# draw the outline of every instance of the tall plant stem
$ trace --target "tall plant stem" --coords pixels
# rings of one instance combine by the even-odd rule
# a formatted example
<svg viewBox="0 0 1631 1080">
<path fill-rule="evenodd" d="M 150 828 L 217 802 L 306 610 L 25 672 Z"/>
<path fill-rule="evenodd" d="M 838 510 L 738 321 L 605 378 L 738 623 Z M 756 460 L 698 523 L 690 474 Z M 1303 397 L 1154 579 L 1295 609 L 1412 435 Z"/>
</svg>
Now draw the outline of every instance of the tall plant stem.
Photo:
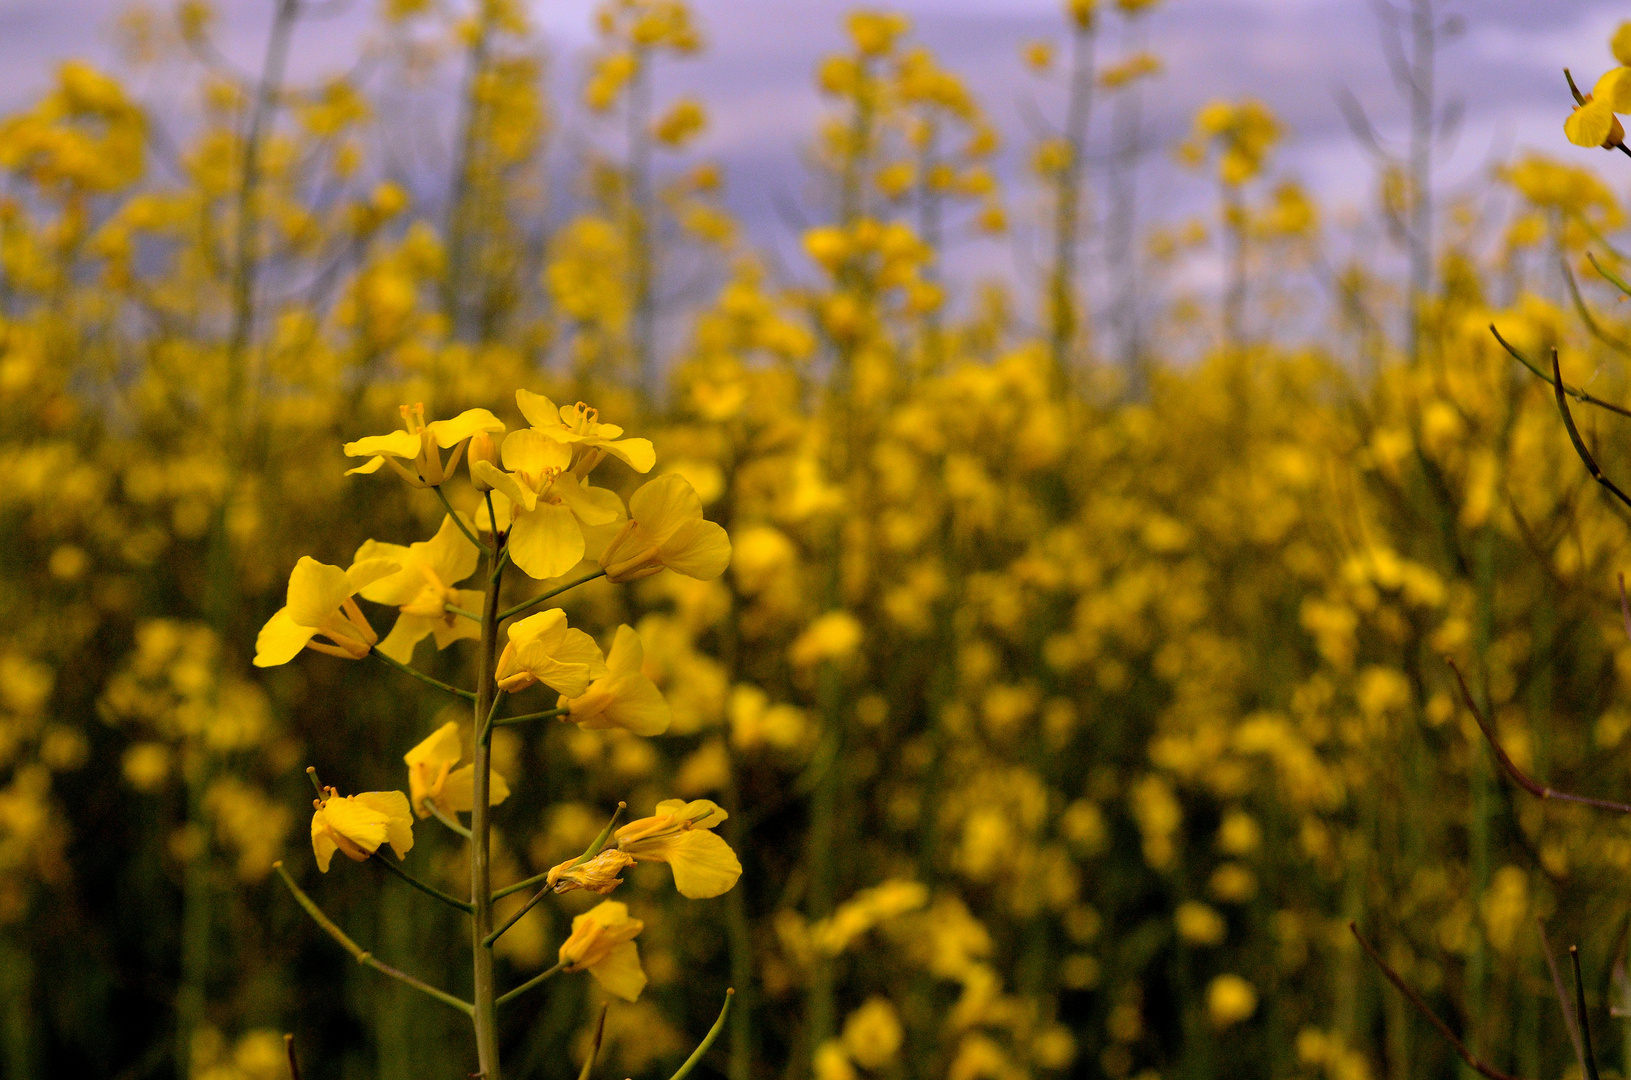
<svg viewBox="0 0 1631 1080">
<path fill-rule="evenodd" d="M 636 70 L 628 88 L 627 122 L 629 186 L 628 220 L 629 248 L 631 253 L 633 304 L 632 342 L 639 385 L 646 394 L 655 396 L 657 389 L 654 336 L 655 332 L 654 253 L 653 239 L 651 165 L 652 137 L 650 131 L 652 84 L 650 68 L 653 56 L 649 49 L 636 49 Z"/>
<path fill-rule="evenodd" d="M 493 903 L 490 868 L 490 813 L 491 745 L 486 725 L 498 696 L 495 677 L 496 645 L 500 618 L 499 599 L 502 581 L 502 551 L 496 538 L 489 554 L 489 566 L 496 569 L 484 601 L 479 656 L 478 686 L 473 717 L 474 751 L 473 805 L 471 819 L 471 891 L 475 906 L 472 930 L 474 962 L 474 1021 L 480 1073 L 485 1080 L 500 1080 L 496 1019 L 493 946 L 487 941 L 493 930 Z"/>
<path fill-rule="evenodd" d="M 1080 241 L 1087 134 L 1094 82 L 1094 30 L 1091 22 L 1077 24 L 1072 36 L 1072 67 L 1064 135 L 1070 159 L 1058 173 L 1054 227 L 1054 248 L 1048 286 L 1049 349 L 1058 391 L 1069 387 L 1072 352 L 1079 328 L 1077 293 L 1077 246 Z"/>
</svg>

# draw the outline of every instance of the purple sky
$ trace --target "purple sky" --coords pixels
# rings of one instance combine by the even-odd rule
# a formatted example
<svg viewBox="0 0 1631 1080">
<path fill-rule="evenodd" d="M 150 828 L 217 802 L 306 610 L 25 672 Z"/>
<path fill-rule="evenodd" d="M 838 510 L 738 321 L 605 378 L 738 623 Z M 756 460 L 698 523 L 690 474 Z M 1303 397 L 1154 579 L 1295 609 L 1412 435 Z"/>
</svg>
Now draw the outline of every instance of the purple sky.
<svg viewBox="0 0 1631 1080">
<path fill-rule="evenodd" d="M 1167 63 L 1166 73 L 1149 86 L 1150 141 L 1163 149 L 1181 137 L 1195 108 L 1211 97 L 1251 94 L 1266 100 L 1290 128 L 1277 171 L 1302 178 L 1332 214 L 1368 202 L 1375 172 L 1342 123 L 1333 92 L 1345 86 L 1370 110 L 1384 136 L 1400 133 L 1401 104 L 1388 80 L 1372 5 L 1364 0 L 1165 0 L 1147 19 L 1148 41 Z M 842 17 L 854 4 L 805 0 L 693 0 L 710 47 L 702 57 L 668 65 L 659 77 L 660 94 L 696 93 L 711 105 L 712 125 L 695 150 L 724 162 L 733 204 L 758 242 L 792 251 L 778 205 L 798 204 L 810 191 L 799 157 L 825 106 L 811 83 L 817 58 L 842 46 Z M 1461 135 L 1437 175 L 1445 190 L 1479 179 L 1493 161 L 1529 146 L 1602 167 L 1602 156 L 1568 147 L 1560 126 L 1569 104 L 1559 69 L 1570 64 L 1588 85 L 1610 63 L 1605 42 L 1626 7 L 1600 0 L 1440 0 L 1443 13 L 1461 17 L 1466 31 L 1442 53 L 1438 86 L 1467 104 Z M 1027 115 L 1057 116 L 1057 87 L 1040 83 L 1021 66 L 1020 49 L 1029 39 L 1061 36 L 1062 20 L 1056 0 L 904 0 L 891 6 L 913 17 L 913 39 L 934 49 L 944 65 L 963 73 L 1008 138 L 1003 173 L 1021 178 Z M 109 25 L 119 5 L 103 0 L 0 0 L 0 106 L 15 107 L 44 87 L 56 60 L 77 55 L 107 63 L 111 53 Z M 311 76 L 344 69 L 372 18 L 375 0 L 354 0 L 341 15 L 303 27 L 297 39 L 295 74 Z M 535 1 L 531 6 L 557 61 L 557 78 L 575 80 L 590 39 L 591 0 Z M 1177 218 L 1203 210 L 1211 194 L 1208 184 L 1175 168 L 1166 153 L 1157 153 L 1146 172 L 1141 194 L 1148 220 Z M 264 36 L 272 0 L 222 0 L 223 50 L 251 67 Z M 952 260 L 1015 272 L 1012 245 L 973 245 Z M 1112 59 L 1117 51 L 1112 31 L 1100 54 Z M 1024 194 L 1016 188 L 1013 200 L 1023 215 Z"/>
</svg>

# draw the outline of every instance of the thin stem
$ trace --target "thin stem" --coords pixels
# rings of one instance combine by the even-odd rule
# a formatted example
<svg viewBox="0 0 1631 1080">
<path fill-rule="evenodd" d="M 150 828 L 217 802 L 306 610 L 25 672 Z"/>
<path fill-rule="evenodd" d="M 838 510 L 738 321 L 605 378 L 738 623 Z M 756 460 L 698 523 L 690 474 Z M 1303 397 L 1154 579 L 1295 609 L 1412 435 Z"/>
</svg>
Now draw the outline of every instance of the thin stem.
<svg viewBox="0 0 1631 1080">
<path fill-rule="evenodd" d="M 1554 395 L 1568 434 L 1577 453 L 1593 478 L 1627 507 L 1631 507 L 1631 499 L 1606 477 L 1587 448 L 1575 424 L 1562 388 L 1562 381 L 1557 350 L 1553 348 L 1552 353 L 1553 381 Z"/>
<path fill-rule="evenodd" d="M 302 1080 L 294 1045 L 294 1035 L 287 1032 L 284 1036 L 284 1041 L 287 1060 L 291 1080 Z"/>
<path fill-rule="evenodd" d="M 612 832 L 627 804 L 620 801 L 611 818 L 602 831 L 582 854 L 570 864 L 573 868 L 597 856 L 605 847 L 611 836 Z M 494 901 L 518 892 L 547 879 L 548 871 L 494 892 L 493 897 Z M 536 901 L 536 897 L 528 906 Z"/>
<path fill-rule="evenodd" d="M 479 622 L 482 617 L 478 614 L 456 606 L 452 604 L 444 604 L 444 611 L 475 621 Z"/>
<path fill-rule="evenodd" d="M 605 569 L 601 568 L 583 577 L 562 585 L 548 592 L 517 605 L 499 614 L 498 619 L 502 621 L 522 613 L 552 598 L 577 586 L 605 575 Z"/>
<path fill-rule="evenodd" d="M 515 716 L 499 718 L 493 721 L 493 726 L 502 726 L 515 725 L 536 720 L 560 717 L 569 713 L 570 708 L 564 706 L 554 709 Z"/>
<path fill-rule="evenodd" d="M 1571 944 L 1569 951 L 1574 978 L 1576 1011 L 1580 1029 L 1586 1068 L 1587 1080 L 1600 1080 L 1593 1049 L 1579 957 L 1578 947 Z"/>
<path fill-rule="evenodd" d="M 1586 1059 L 1575 1011 L 1567 993 L 1559 970 L 1548 941 L 1543 920 L 1537 917 L 1536 922 L 1544 955 L 1553 983 L 1560 1007 L 1582 1075 L 1586 1073 Z"/>
<path fill-rule="evenodd" d="M 723 1029 L 735 992 L 734 988 L 727 988 L 726 997 L 715 1023 L 695 1050 L 672 1076 L 669 1080 L 682 1080 L 692 1072 L 698 1063 L 716 1040 Z"/>
<path fill-rule="evenodd" d="M 1561 385 L 1564 393 L 1583 403 L 1594 405 L 1623 416 L 1631 417 L 1631 410 L 1595 397 L 1581 389 L 1565 383 Z M 1556 389 L 1558 384 L 1554 383 L 1551 377 L 1533 363 L 1503 338 L 1492 323 L 1490 329 L 1497 341 L 1516 359 L 1541 380 Z"/>
<path fill-rule="evenodd" d="M 1575 795 L 1550 788 L 1535 781 L 1522 772 L 1500 744 L 1492 727 L 1476 704 L 1460 671 L 1453 661 L 1445 658 L 1456 678 L 1465 703 L 1483 733 L 1498 761 L 1514 782 L 1532 795 L 1543 800 L 1555 800 L 1572 802 L 1618 813 L 1631 814 L 1631 805 L 1600 799 Z"/>
<path fill-rule="evenodd" d="M 505 696 L 505 691 L 501 689 L 495 689 L 492 698 L 492 702 L 478 736 L 478 743 L 484 746 L 488 743 L 496 715 Z"/>
<path fill-rule="evenodd" d="M 443 892 L 417 879 L 376 851 L 373 855 L 373 860 L 415 888 L 467 914 L 473 913 L 474 905 Z"/>
<path fill-rule="evenodd" d="M 476 694 L 453 686 L 435 679 L 385 655 L 376 647 L 371 650 L 371 654 L 383 662 L 423 682 L 468 701 L 476 701 Z"/>
<path fill-rule="evenodd" d="M 438 485 L 432 488 L 443 505 L 449 515 L 469 541 L 478 548 L 481 552 L 485 553 L 489 550 L 464 523 L 463 519 L 453 507 L 440 486 Z"/>
<path fill-rule="evenodd" d="M 1384 961 L 1371 944 L 1357 929 L 1356 923 L 1349 921 L 1349 929 L 1369 958 L 1382 972 L 1386 977 L 1438 1031 L 1468 1066 L 1489 1080 L 1517 1080 L 1515 1078 L 1494 1068 L 1473 1055 L 1442 1019 L 1437 1016 L 1414 990 Z"/>
<path fill-rule="evenodd" d="M 547 884 L 535 893 L 510 919 L 483 938 L 481 944 L 489 948 L 506 932 L 531 910 L 541 899 L 552 890 Z"/>
<path fill-rule="evenodd" d="M 446 814 L 431 799 L 426 799 L 421 804 L 433 816 L 451 830 L 468 840 L 471 839 L 472 834 L 468 828 L 458 821 L 456 817 Z"/>
<path fill-rule="evenodd" d="M 473 1014 L 473 1005 L 432 986 L 375 958 L 346 935 L 295 883 L 279 860 L 272 865 L 297 902 L 313 920 L 358 962 L 372 968 L 459 1010 L 468 1016 Z"/>
<path fill-rule="evenodd" d="M 503 1005 L 550 978 L 566 968 L 566 961 L 559 961 L 557 964 L 512 990 L 498 997 L 494 1005 Z"/>
<path fill-rule="evenodd" d="M 587 1057 L 580 1071 L 578 1080 L 589 1080 L 592 1070 L 602 1046 L 606 1018 L 609 1008 L 609 1004 L 603 1004 L 598 1017 L 590 1053 Z"/>
</svg>

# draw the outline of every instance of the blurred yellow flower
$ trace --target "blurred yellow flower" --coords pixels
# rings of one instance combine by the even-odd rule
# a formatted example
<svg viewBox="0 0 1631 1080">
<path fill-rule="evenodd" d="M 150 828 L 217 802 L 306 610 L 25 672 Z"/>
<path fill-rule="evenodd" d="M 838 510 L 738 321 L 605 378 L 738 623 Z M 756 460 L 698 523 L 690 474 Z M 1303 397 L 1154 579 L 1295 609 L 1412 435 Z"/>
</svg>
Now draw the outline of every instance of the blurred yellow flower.
<svg viewBox="0 0 1631 1080">
<path fill-rule="evenodd" d="M 904 1035 L 898 1012 L 889 1000 L 880 996 L 872 996 L 844 1020 L 841 1037 L 844 1048 L 854 1062 L 867 1069 L 876 1070 L 889 1063 L 899 1051 Z"/>
<path fill-rule="evenodd" d="M 618 830 L 615 835 L 618 849 L 639 861 L 667 862 L 671 865 L 677 892 L 691 899 L 711 898 L 729 891 L 740 877 L 742 868 L 735 854 L 726 842 L 711 830 L 727 818 L 727 812 L 709 800 L 686 801 L 674 799 L 657 803 L 654 815 L 631 822 Z"/>
<path fill-rule="evenodd" d="M 339 797 L 333 787 L 324 788 L 324 798 L 316 800 L 311 826 L 312 845 L 319 869 L 326 873 L 336 850 L 357 862 L 364 861 L 387 842 L 399 860 L 413 847 L 412 823 L 413 819 L 406 796 L 399 791 L 362 793 L 352 796 Z"/>
<path fill-rule="evenodd" d="M 1206 1005 L 1208 1016 L 1214 1027 L 1225 1028 L 1249 1018 L 1255 1011 L 1257 1004 L 1257 993 L 1249 982 L 1235 974 L 1223 974 L 1214 978 L 1207 988 Z"/>
<path fill-rule="evenodd" d="M 646 977 L 640 965 L 637 947 L 633 939 L 643 930 L 643 922 L 630 917 L 626 905 L 613 901 L 604 901 L 596 907 L 574 918 L 571 935 L 559 948 L 558 958 L 568 972 L 587 970 L 605 990 L 627 1001 L 637 1000 L 646 983 Z"/>
<path fill-rule="evenodd" d="M 349 659 L 364 659 L 379 639 L 352 596 L 376 581 L 401 570 L 399 564 L 390 559 L 378 558 L 357 562 L 347 571 L 304 556 L 299 560 L 290 577 L 285 606 L 277 611 L 261 630 L 256 641 L 255 667 L 283 665 L 305 648 Z M 328 639 L 331 644 L 313 640 L 319 635 Z"/>
</svg>

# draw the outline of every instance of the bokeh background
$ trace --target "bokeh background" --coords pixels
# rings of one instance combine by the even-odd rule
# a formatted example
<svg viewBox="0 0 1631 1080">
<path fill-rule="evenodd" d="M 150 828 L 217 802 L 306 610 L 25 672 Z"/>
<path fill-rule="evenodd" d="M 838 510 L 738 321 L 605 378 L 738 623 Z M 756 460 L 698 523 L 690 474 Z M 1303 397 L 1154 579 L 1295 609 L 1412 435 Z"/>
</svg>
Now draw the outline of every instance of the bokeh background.
<svg viewBox="0 0 1631 1080">
<path fill-rule="evenodd" d="M 342 442 L 394 426 L 399 404 L 493 409 L 515 426 L 515 386 L 594 404 L 691 481 L 736 548 L 725 578 L 585 586 L 567 604 L 574 626 L 636 625 L 675 724 L 652 741 L 555 725 L 500 733 L 494 755 L 515 794 L 497 811 L 498 881 L 521 880 L 581 851 L 618 800 L 718 799 L 746 873 L 723 898 L 678 901 L 660 868 L 637 868 L 618 894 L 644 921 L 645 996 L 611 1008 L 599 1076 L 667 1077 L 737 988 L 730 1026 L 699 1068 L 735 1080 L 1447 1078 L 1463 1066 L 1348 935 L 1352 920 L 1480 1057 L 1519 1076 L 1584 1075 L 1546 958 L 1577 942 L 1602 1075 L 1631 1075 L 1625 822 L 1527 797 L 1498 774 L 1445 661 L 1452 657 L 1516 763 L 1544 782 L 1609 798 L 1631 797 L 1631 645 L 1615 591 L 1631 522 L 1575 457 L 1544 378 L 1551 347 L 1571 385 L 1623 402 L 1631 327 L 1619 289 L 1628 161 L 1566 143 L 1567 65 L 1586 87 L 1612 65 L 1613 4 L 1498 2 L 923 2 L 856 14 L 843 4 L 306 0 L 138 6 L 12 0 L 0 22 L 0 1075 L 272 1080 L 291 1031 L 309 1078 L 467 1076 L 475 1057 L 464 1019 L 350 962 L 270 876 L 278 859 L 365 949 L 459 994 L 470 977 L 461 924 L 372 865 L 312 865 L 306 765 L 345 791 L 403 788 L 402 754 L 449 717 L 434 693 L 385 669 L 311 654 L 272 672 L 252 668 L 253 642 L 302 554 L 345 565 L 362 541 L 426 539 L 442 506 L 382 475 L 346 478 Z M 554 979 L 504 1018 L 505 1065 L 515 1077 L 577 1076 L 600 998 L 585 977 Z M 502 940 L 502 978 L 516 983 L 546 968 L 583 900 L 545 901 Z M 409 868 L 456 891 L 468 878 L 456 836 L 421 822 Z M 1631 475 L 1619 416 L 1581 403 L 1581 433 L 1611 477 Z M 474 655 L 424 643 L 419 668 L 467 684 Z M 638 478 L 608 462 L 601 480 L 627 494 Z"/>
</svg>

